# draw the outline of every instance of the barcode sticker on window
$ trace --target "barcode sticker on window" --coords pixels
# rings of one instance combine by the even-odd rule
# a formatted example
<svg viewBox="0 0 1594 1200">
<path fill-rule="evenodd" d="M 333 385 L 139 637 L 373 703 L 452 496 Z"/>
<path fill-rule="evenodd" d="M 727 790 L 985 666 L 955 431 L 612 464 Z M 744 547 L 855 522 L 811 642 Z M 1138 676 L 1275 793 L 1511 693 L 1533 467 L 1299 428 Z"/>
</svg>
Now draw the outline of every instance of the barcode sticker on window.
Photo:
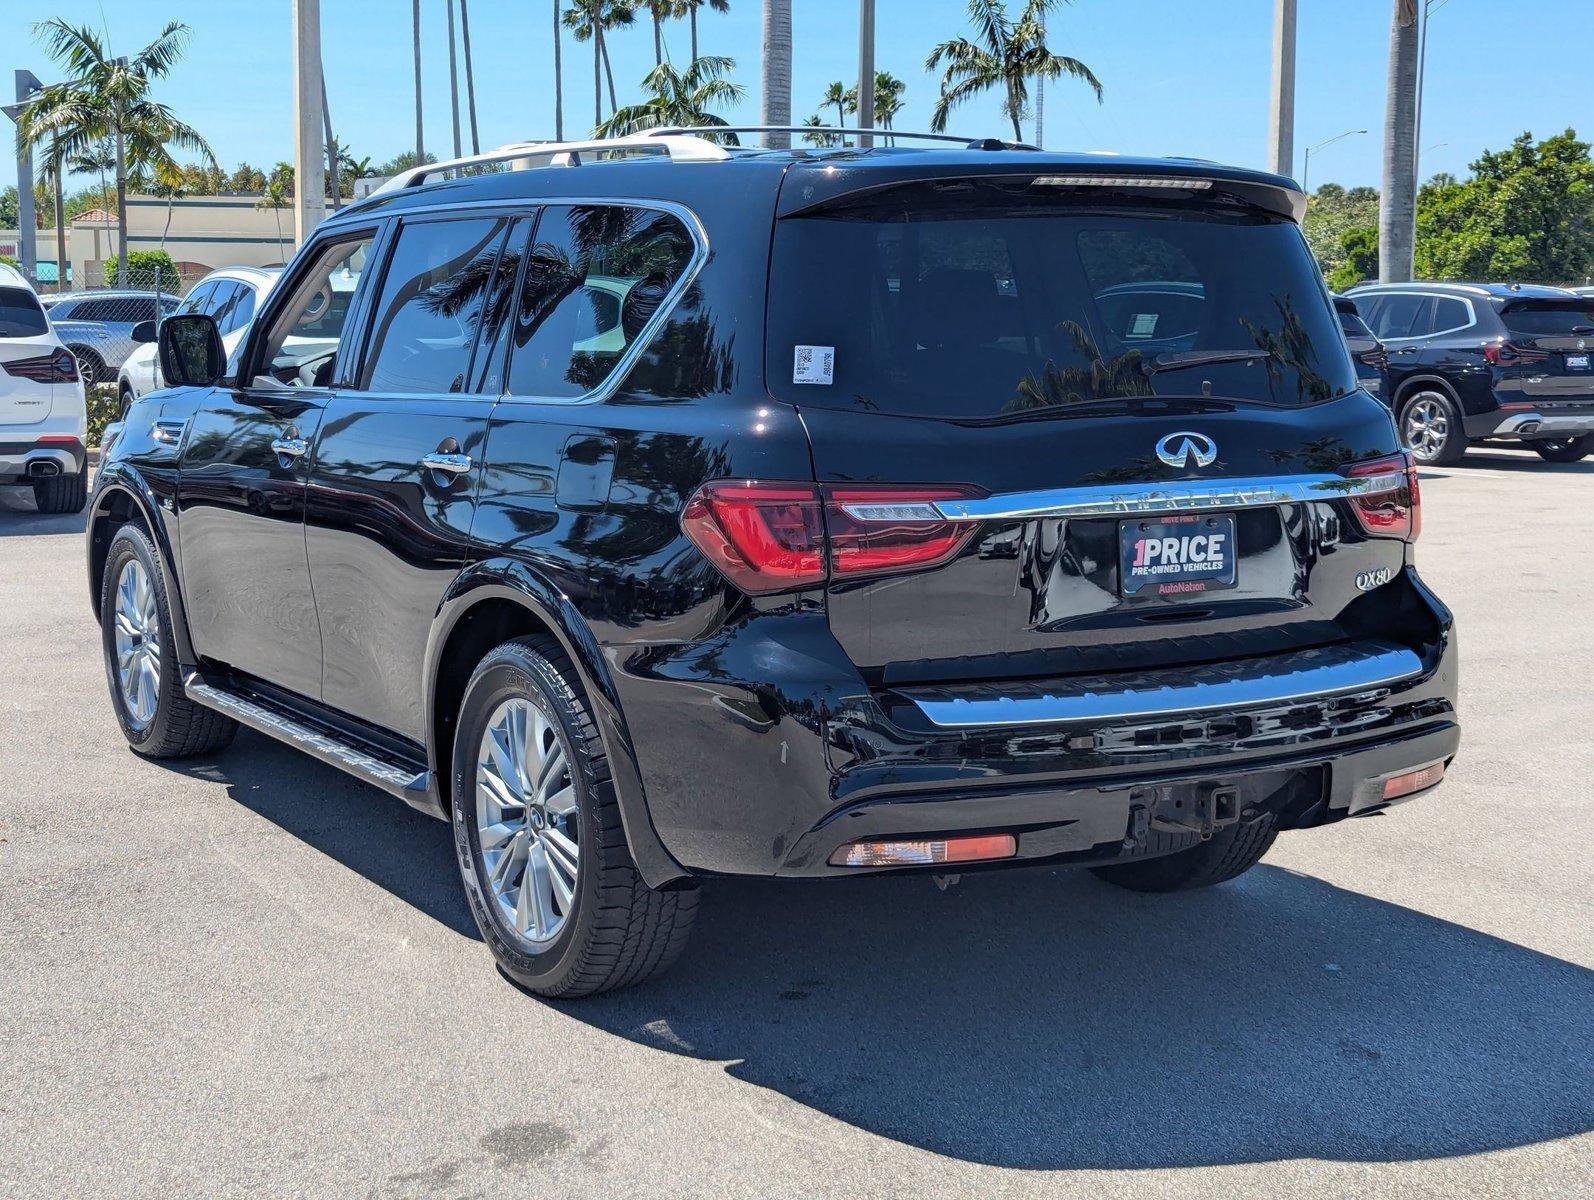
<svg viewBox="0 0 1594 1200">
<path fill-rule="evenodd" d="M 793 379 L 794 384 L 808 384 L 829 385 L 833 384 L 834 346 L 796 345 L 795 352 Z"/>
</svg>

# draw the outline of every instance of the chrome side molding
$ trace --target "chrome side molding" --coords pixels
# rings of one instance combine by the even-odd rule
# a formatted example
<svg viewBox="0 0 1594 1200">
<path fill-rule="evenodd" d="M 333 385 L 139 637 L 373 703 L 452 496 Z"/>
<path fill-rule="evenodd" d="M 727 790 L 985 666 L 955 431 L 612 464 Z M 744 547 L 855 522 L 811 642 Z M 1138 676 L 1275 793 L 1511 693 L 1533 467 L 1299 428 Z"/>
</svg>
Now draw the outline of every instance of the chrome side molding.
<svg viewBox="0 0 1594 1200">
<path fill-rule="evenodd" d="M 971 521 L 1046 517 L 1069 518 L 1242 509 L 1385 493 L 1405 486 L 1404 472 L 1394 471 L 1384 474 L 1352 477 L 1333 474 L 1317 474 L 1116 484 L 1104 486 L 1056 489 L 982 497 L 936 500 L 933 506 L 945 521 Z"/>
<path fill-rule="evenodd" d="M 1366 641 L 1292 652 L 1249 660 L 1112 675 L 1085 676 L 1028 683 L 929 687 L 898 690 L 934 725 L 945 728 L 1019 726 L 1084 721 L 1125 720 L 1304 701 L 1374 690 L 1421 675 L 1425 667 L 1417 652 L 1383 641 Z"/>
</svg>

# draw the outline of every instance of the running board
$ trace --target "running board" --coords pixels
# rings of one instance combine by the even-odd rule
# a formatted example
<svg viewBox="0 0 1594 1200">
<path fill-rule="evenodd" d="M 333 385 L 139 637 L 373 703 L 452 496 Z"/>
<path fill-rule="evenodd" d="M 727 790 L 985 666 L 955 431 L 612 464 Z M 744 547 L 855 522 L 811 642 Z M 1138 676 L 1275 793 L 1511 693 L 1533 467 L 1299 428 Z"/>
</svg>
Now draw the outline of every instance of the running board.
<svg viewBox="0 0 1594 1200">
<path fill-rule="evenodd" d="M 432 771 L 415 771 L 412 767 L 390 758 L 376 756 L 368 747 L 363 747 L 278 706 L 226 689 L 193 672 L 186 676 L 183 689 L 190 700 L 229 717 L 246 726 L 300 750 L 325 763 L 404 800 L 407 804 L 440 819 L 445 819 Z"/>
</svg>

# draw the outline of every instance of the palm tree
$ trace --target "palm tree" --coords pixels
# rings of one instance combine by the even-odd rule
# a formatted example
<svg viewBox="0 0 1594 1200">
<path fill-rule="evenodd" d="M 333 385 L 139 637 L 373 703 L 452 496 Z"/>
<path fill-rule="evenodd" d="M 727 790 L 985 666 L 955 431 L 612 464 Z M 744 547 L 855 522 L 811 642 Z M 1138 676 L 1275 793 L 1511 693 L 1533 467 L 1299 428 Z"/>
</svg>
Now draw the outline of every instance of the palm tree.
<svg viewBox="0 0 1594 1200">
<path fill-rule="evenodd" d="M 648 100 L 618 110 L 595 131 L 598 137 L 615 137 L 650 128 L 683 126 L 726 125 L 725 121 L 709 110 L 739 100 L 745 89 L 724 78 L 735 66 L 733 59 L 721 56 L 706 56 L 695 61 L 682 73 L 668 62 L 658 65 L 641 83 L 652 95 Z M 722 135 L 735 143 L 734 135 Z"/>
<path fill-rule="evenodd" d="M 655 66 L 664 62 L 664 50 L 662 28 L 662 22 L 674 15 L 677 0 L 641 0 L 642 5 L 648 9 L 651 19 L 655 53 Z"/>
<path fill-rule="evenodd" d="M 468 0 L 460 0 L 460 18 L 463 47 L 468 112 L 471 135 L 472 154 L 480 153 L 480 147 L 477 114 L 474 86 L 474 78 L 468 10 Z"/>
<path fill-rule="evenodd" d="M 822 107 L 834 105 L 838 115 L 836 125 L 840 127 L 846 127 L 846 117 L 849 110 L 849 90 L 843 82 L 837 81 L 829 84 L 821 102 Z M 855 108 L 856 97 L 854 94 L 852 102 Z"/>
<path fill-rule="evenodd" d="M 256 209 L 273 209 L 276 224 L 279 253 L 286 260 L 285 242 L 283 238 L 280 212 L 291 204 L 293 193 L 293 167 L 285 162 L 279 162 L 270 175 L 262 195 L 255 205 Z"/>
<path fill-rule="evenodd" d="M 793 53 L 791 0 L 764 0 L 762 23 L 762 83 L 760 124 L 768 126 L 788 126 L 791 122 L 791 74 Z M 771 148 L 790 148 L 789 133 L 765 133 L 765 145 Z"/>
<path fill-rule="evenodd" d="M 900 109 L 906 84 L 887 72 L 877 71 L 875 76 L 874 99 L 875 127 L 890 130 L 895 115 Z M 838 111 L 844 109 L 846 113 L 855 114 L 859 112 L 859 98 L 857 86 L 845 89 Z M 840 84 L 832 84 L 832 88 L 840 87 Z"/>
<path fill-rule="evenodd" d="M 618 108 L 612 67 L 607 50 L 605 34 L 607 30 L 631 25 L 635 19 L 634 0 L 572 0 L 570 9 L 564 13 L 564 24 L 570 29 L 578 42 L 593 41 L 594 54 L 595 124 L 602 125 L 602 86 L 606 79 L 611 113 Z"/>
<path fill-rule="evenodd" d="M 833 147 L 841 143 L 842 139 L 841 135 L 834 133 L 816 131 L 824 129 L 826 122 L 817 114 L 811 116 L 804 121 L 804 125 L 814 127 L 816 132 L 803 133 L 803 139 L 806 143 L 821 147 Z"/>
<path fill-rule="evenodd" d="M 1416 113 L 1417 23 L 1416 0 L 1394 0 L 1390 33 L 1383 175 L 1379 223 L 1379 282 L 1402 282 L 1410 279 L 1413 272 L 1415 205 L 1415 129 Z"/>
<path fill-rule="evenodd" d="M 685 15 L 689 19 L 690 35 L 690 49 L 692 61 L 696 61 L 699 56 L 698 31 L 698 9 L 706 6 L 712 11 L 723 14 L 729 11 L 729 0 L 677 0 L 675 16 Z"/>
<path fill-rule="evenodd" d="M 93 125 L 96 135 L 113 139 L 117 154 L 118 274 L 125 277 L 127 261 L 126 182 L 130 155 L 141 149 L 146 161 L 153 163 L 168 143 L 199 151 L 213 162 L 214 157 L 201 135 L 177 119 L 169 108 L 148 99 L 150 83 L 167 74 L 183 54 L 190 30 L 180 22 L 168 22 L 156 39 L 130 57 L 113 57 L 101 36 L 86 26 L 74 26 L 60 18 L 52 18 L 36 26 L 50 53 L 72 76 L 68 86 L 80 91 L 96 113 Z"/>
<path fill-rule="evenodd" d="M 561 0 L 553 0 L 553 29 L 555 104 L 555 131 L 556 141 L 564 141 L 562 93 Z"/>
<path fill-rule="evenodd" d="M 941 81 L 941 94 L 932 115 L 932 130 L 944 131 L 950 110 L 969 98 L 994 88 L 1004 91 L 1002 109 L 1012 122 L 1015 140 L 1022 140 L 1021 124 L 1028 101 L 1030 79 L 1073 77 L 1090 85 L 1100 103 L 1103 87 L 1090 69 L 1077 59 L 1053 54 L 1045 42 L 1042 19 L 1054 0 L 1028 0 L 1016 22 L 1009 17 L 1001 0 L 968 0 L 969 17 L 978 32 L 979 42 L 959 37 L 937 45 L 925 62 L 928 71 L 945 65 Z"/>
<path fill-rule="evenodd" d="M 43 180 L 52 186 L 56 242 L 57 290 L 64 290 L 66 281 L 66 259 L 64 193 L 66 170 L 70 161 L 89 150 L 94 111 L 81 93 L 66 85 L 52 85 L 35 97 L 18 115 L 18 135 L 21 146 L 29 150 L 40 145 L 46 146 Z"/>
</svg>

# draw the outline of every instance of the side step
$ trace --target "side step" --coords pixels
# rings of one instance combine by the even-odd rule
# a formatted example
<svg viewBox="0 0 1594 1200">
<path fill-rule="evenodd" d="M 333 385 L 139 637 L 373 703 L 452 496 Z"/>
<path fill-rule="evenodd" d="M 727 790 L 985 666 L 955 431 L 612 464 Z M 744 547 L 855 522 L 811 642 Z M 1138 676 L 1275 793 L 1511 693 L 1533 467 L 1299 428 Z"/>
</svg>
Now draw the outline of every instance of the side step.
<svg viewBox="0 0 1594 1200">
<path fill-rule="evenodd" d="M 386 756 L 302 715 L 252 696 L 243 695 L 191 672 L 184 679 L 184 690 L 189 699 L 304 752 L 321 761 L 396 796 L 417 809 L 445 820 L 434 774 Z"/>
</svg>

